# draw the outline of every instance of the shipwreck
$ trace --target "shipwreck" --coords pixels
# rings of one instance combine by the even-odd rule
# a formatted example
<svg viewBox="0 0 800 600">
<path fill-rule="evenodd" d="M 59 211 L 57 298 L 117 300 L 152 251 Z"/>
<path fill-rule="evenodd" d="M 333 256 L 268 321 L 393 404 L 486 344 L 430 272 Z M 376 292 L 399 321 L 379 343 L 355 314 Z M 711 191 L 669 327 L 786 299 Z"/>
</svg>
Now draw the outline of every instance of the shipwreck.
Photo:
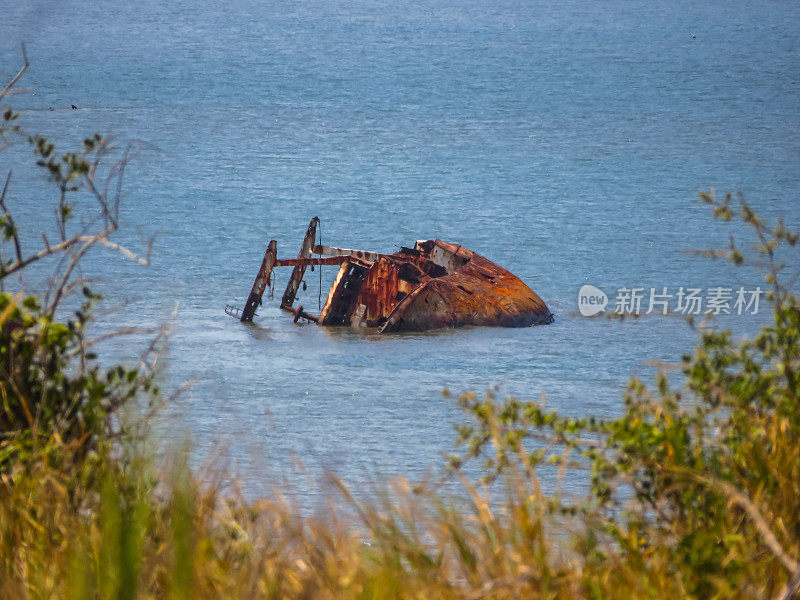
<svg viewBox="0 0 800 600">
<path fill-rule="evenodd" d="M 294 267 L 281 299 L 280 308 L 294 315 L 294 322 L 301 320 L 329 326 L 373 327 L 382 332 L 421 331 L 448 327 L 475 326 L 524 327 L 552 322 L 553 316 L 543 300 L 517 276 L 482 256 L 459 245 L 437 240 L 420 240 L 411 248 L 401 247 L 399 251 L 388 254 L 326 246 L 315 243 L 319 219 L 315 217 L 309 225 L 297 258 L 278 259 L 276 240 L 270 241 L 246 304 L 242 310 L 228 304 L 226 312 L 244 322 L 252 322 L 264 293 L 270 287 L 275 267 Z M 308 312 L 301 306 L 293 306 L 307 268 L 316 266 L 339 265 L 339 269 L 318 316 Z"/>
</svg>

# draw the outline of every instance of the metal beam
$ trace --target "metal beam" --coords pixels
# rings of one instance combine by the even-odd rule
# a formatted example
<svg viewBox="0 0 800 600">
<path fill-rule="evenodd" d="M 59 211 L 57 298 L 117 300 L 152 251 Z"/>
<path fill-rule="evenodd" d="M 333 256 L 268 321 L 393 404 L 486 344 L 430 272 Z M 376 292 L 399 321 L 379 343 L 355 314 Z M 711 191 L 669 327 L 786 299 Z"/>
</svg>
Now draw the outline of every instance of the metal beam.
<svg viewBox="0 0 800 600">
<path fill-rule="evenodd" d="M 375 262 L 381 258 L 382 254 L 368 251 L 342 248 L 328 246 L 316 245 L 313 248 L 313 253 L 316 254 L 326 256 L 350 256 L 370 262 Z"/>
<path fill-rule="evenodd" d="M 276 240 L 271 240 L 265 253 L 260 270 L 256 278 L 246 304 L 241 315 L 241 322 L 252 322 L 253 317 L 257 308 L 261 303 L 262 296 L 270 281 L 271 273 L 277 260 L 277 244 Z"/>
<path fill-rule="evenodd" d="M 281 301 L 281 307 L 283 308 L 292 306 L 306 269 L 306 265 L 299 264 L 294 267 Z M 298 257 L 299 258 L 310 258 L 314 245 L 316 233 L 316 229 L 319 222 L 318 217 L 314 217 L 311 221 L 306 232 Z"/>
<path fill-rule="evenodd" d="M 289 312 L 295 315 L 294 321 L 296 324 L 300 318 L 305 319 L 314 323 L 318 323 L 319 317 L 313 315 L 304 311 L 303 307 L 302 305 L 297 308 L 290 307 L 286 306 L 282 306 L 281 309 L 285 311 Z"/>
<path fill-rule="evenodd" d="M 324 257 L 299 258 L 293 259 L 278 259 L 275 264 L 276 267 L 295 266 L 302 265 L 306 266 L 313 265 L 339 265 L 353 260 L 353 258 L 349 256 L 328 256 Z"/>
</svg>

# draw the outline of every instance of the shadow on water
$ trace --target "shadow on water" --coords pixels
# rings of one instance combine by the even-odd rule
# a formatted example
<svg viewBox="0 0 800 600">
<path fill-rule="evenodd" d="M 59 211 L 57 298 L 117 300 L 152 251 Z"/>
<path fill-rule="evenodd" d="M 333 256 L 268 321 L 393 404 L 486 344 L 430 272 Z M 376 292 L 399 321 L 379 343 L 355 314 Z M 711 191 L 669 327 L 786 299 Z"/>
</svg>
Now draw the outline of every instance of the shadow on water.
<svg viewBox="0 0 800 600">
<path fill-rule="evenodd" d="M 250 337 L 257 341 L 267 341 L 274 340 L 273 332 L 270 328 L 264 327 L 256 323 L 251 322 L 241 324 Z"/>
<path fill-rule="evenodd" d="M 478 331 L 498 328 L 491 328 L 476 326 L 467 326 L 455 328 L 450 327 L 423 331 L 411 331 L 384 333 L 379 333 L 379 329 L 374 327 L 319 326 L 320 330 L 324 331 L 330 341 L 348 342 L 361 339 L 365 341 L 386 342 L 396 341 L 439 340 L 458 337 Z"/>
</svg>

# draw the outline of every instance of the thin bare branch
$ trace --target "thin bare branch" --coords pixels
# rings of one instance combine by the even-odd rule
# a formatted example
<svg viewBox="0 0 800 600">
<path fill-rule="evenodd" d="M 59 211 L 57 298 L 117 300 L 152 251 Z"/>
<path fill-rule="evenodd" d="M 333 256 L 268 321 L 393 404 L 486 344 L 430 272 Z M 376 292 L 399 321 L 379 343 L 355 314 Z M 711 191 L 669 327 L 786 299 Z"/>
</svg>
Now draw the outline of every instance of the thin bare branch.
<svg viewBox="0 0 800 600">
<path fill-rule="evenodd" d="M 729 251 L 724 249 L 715 248 L 707 249 L 700 249 L 689 248 L 681 251 L 686 254 L 695 255 L 704 258 L 729 258 Z"/>
<path fill-rule="evenodd" d="M 118 220 L 119 207 L 124 171 L 129 159 L 131 145 L 129 144 L 126 148 L 118 164 L 118 173 L 113 205 L 114 215 L 114 221 Z"/>
<path fill-rule="evenodd" d="M 131 304 L 142 299 L 139 297 L 129 297 L 114 305 L 104 308 L 97 308 L 93 310 L 93 315 L 95 318 L 102 317 L 117 313 Z"/>
<path fill-rule="evenodd" d="M 139 369 L 144 371 L 145 377 L 149 377 L 153 374 L 155 367 L 163 352 L 158 349 L 159 343 L 163 340 L 167 340 L 171 335 L 174 327 L 174 323 L 177 318 L 178 308 L 177 301 L 172 315 L 169 321 L 161 325 L 156 336 L 152 340 L 141 356 L 138 367 Z"/>
<path fill-rule="evenodd" d="M 113 225 L 105 230 L 93 236 L 81 235 L 74 236 L 51 247 L 43 233 L 43 238 L 45 245 L 45 249 L 37 253 L 11 265 L 3 272 L 3 276 L 7 276 L 24 268 L 28 265 L 41 259 L 65 250 L 68 248 L 80 243 L 91 244 L 99 243 L 119 252 L 124 256 L 144 265 L 150 265 L 149 259 L 154 237 L 149 241 L 146 255 L 143 257 L 122 246 L 107 239 L 108 235 L 116 229 Z M 81 249 L 81 255 L 85 253 L 89 248 Z"/>
<path fill-rule="evenodd" d="M 766 519 L 755 505 L 751 499 L 731 484 L 725 481 L 710 477 L 694 476 L 700 481 L 723 492 L 730 502 L 740 507 L 750 518 L 761 536 L 764 543 L 793 577 L 800 577 L 800 563 L 786 552 L 771 529 Z"/>
<path fill-rule="evenodd" d="M 58 207 L 54 209 L 56 216 L 56 221 L 61 241 L 63 242 L 67 239 L 66 228 L 65 209 L 66 203 L 66 184 L 63 182 L 59 182 L 59 196 Z"/>
<path fill-rule="evenodd" d="M 29 64 L 26 51 L 25 43 L 21 42 L 21 47 L 24 63 L 22 67 L 19 71 L 11 80 L 6 86 L 0 93 L 0 101 L 6 96 L 14 85 L 28 68 Z"/>
<path fill-rule="evenodd" d="M 24 268 L 30 264 L 50 255 L 56 254 L 82 242 L 87 242 L 87 236 L 76 235 L 54 246 L 50 246 L 45 238 L 46 245 L 45 249 L 11 265 L 2 272 L 2 276 L 7 276 Z M 102 237 L 107 235 L 114 229 L 110 228 L 94 237 Z"/>
<path fill-rule="evenodd" d="M 99 238 L 97 242 L 119 252 L 124 256 L 137 262 L 147 267 L 150 263 L 150 254 L 152 246 L 153 237 L 148 244 L 146 253 L 144 257 L 140 256 L 128 249 L 116 243 L 112 242 L 106 238 Z"/>
<path fill-rule="evenodd" d="M 67 284 L 72 272 L 79 261 L 94 244 L 96 242 L 92 241 L 86 243 L 80 250 L 78 253 L 73 256 L 68 267 L 59 284 L 55 289 L 55 295 L 47 312 L 51 317 L 54 313 L 62 297 L 64 297 L 65 287 Z"/>
<path fill-rule="evenodd" d="M 63 297 L 68 297 L 75 293 L 78 287 L 84 287 L 88 280 L 84 277 L 79 277 L 71 281 L 65 288 L 64 292 Z"/>
<path fill-rule="evenodd" d="M 800 573 L 796 575 L 786 584 L 777 597 L 777 600 L 796 600 L 800 595 Z"/>
<path fill-rule="evenodd" d="M 100 205 L 101 209 L 101 216 L 105 218 L 106 226 L 109 226 L 110 216 L 107 203 L 104 197 L 96 188 L 93 178 L 89 173 L 88 175 L 83 176 L 88 188 Z"/>
<path fill-rule="evenodd" d="M 12 216 L 5 203 L 5 197 L 12 174 L 12 170 L 9 170 L 1 193 L 0 194 L 0 207 L 4 212 L 4 214 L 13 233 L 12 238 L 14 243 L 17 260 L 19 262 L 23 260 L 22 257 L 21 245 L 19 239 L 15 223 Z"/>
<path fill-rule="evenodd" d="M 194 377 L 187 381 L 182 384 L 170 394 L 167 398 L 167 403 L 170 403 L 179 397 L 188 390 L 192 388 L 196 383 L 198 381 L 198 377 Z"/>
<path fill-rule="evenodd" d="M 557 446 L 572 446 L 579 448 L 582 446 L 589 448 L 601 448 L 605 446 L 604 442 L 600 440 L 595 440 L 578 436 L 554 435 L 531 431 L 526 431 L 525 437 Z"/>
<path fill-rule="evenodd" d="M 35 90 L 35 87 L 26 87 L 22 88 L 8 89 L 5 94 L 7 96 L 19 95 L 24 94 L 28 94 Z"/>
<path fill-rule="evenodd" d="M 63 296 L 64 289 L 68 282 L 72 272 L 80 260 L 96 242 L 102 242 L 106 237 L 115 227 L 114 226 L 94 236 L 78 236 L 78 239 L 84 242 L 84 245 L 72 258 L 69 265 L 56 289 L 55 294 L 47 314 L 53 315 L 60 300 Z"/>
<path fill-rule="evenodd" d="M 83 342 L 80 348 L 73 351 L 72 354 L 77 354 L 84 351 L 95 344 L 111 339 L 124 336 L 151 334 L 158 332 L 159 328 L 147 327 L 140 327 L 132 326 L 130 327 L 123 327 L 111 332 Z"/>
</svg>

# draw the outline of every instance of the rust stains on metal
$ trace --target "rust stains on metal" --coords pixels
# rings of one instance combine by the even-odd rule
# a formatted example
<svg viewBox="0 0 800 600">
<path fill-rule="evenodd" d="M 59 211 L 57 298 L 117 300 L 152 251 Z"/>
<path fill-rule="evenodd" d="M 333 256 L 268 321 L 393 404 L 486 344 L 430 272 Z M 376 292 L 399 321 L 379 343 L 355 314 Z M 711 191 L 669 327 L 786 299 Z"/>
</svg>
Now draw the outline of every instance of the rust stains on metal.
<svg viewBox="0 0 800 600">
<path fill-rule="evenodd" d="M 324 256 L 331 256 L 352 257 L 371 262 L 377 261 L 382 255 L 378 253 L 360 250 L 347 249 L 329 246 L 315 245 L 312 251 L 316 254 Z"/>
<path fill-rule="evenodd" d="M 259 271 L 247 301 L 245 307 L 241 312 L 240 319 L 243 322 L 252 322 L 253 317 L 257 308 L 262 302 L 263 293 L 270 282 L 271 274 L 277 259 L 277 241 L 271 240 L 266 251 Z"/>
<path fill-rule="evenodd" d="M 306 265 L 299 264 L 294 267 L 281 301 L 281 307 L 291 307 L 293 303 L 305 272 Z M 319 222 L 318 217 L 314 217 L 311 221 L 307 229 L 298 257 L 300 259 L 311 257 L 313 247 L 316 234 L 316 229 Z"/>
<path fill-rule="evenodd" d="M 541 298 L 515 275 L 482 256 L 465 248 L 438 240 L 418 242 L 417 247 L 422 253 L 419 257 L 447 270 L 445 274 L 426 279 L 396 305 L 381 328 L 381 332 L 421 330 L 469 325 L 488 325 L 512 327 L 522 327 L 552 322 L 553 316 Z"/>
<path fill-rule="evenodd" d="M 284 310 L 293 314 L 294 314 L 294 323 L 298 323 L 299 319 L 304 319 L 308 321 L 318 322 L 318 317 L 304 311 L 302 304 L 298 308 L 288 307 L 280 307 Z"/>
<path fill-rule="evenodd" d="M 293 271 L 280 307 L 295 315 L 295 322 L 301 319 L 317 322 L 321 325 L 378 327 L 381 333 L 405 331 L 420 331 L 447 327 L 474 326 L 524 327 L 552 322 L 553 316 L 543 300 L 520 279 L 507 270 L 471 250 L 436 239 L 417 241 L 413 248 L 401 248 L 398 252 L 387 254 L 338 248 L 313 244 L 318 221 L 315 217 L 309 226 L 298 259 L 277 259 L 275 241 L 271 241 L 241 320 L 251 320 L 264 288 L 274 266 L 294 266 Z M 292 306 L 307 265 L 339 264 L 340 268 L 318 318 Z"/>
<path fill-rule="evenodd" d="M 313 257 L 307 258 L 285 259 L 280 259 L 275 262 L 275 266 L 302 266 L 325 265 L 340 265 L 350 260 L 350 257 L 346 256 L 327 256 L 318 258 Z"/>
</svg>

